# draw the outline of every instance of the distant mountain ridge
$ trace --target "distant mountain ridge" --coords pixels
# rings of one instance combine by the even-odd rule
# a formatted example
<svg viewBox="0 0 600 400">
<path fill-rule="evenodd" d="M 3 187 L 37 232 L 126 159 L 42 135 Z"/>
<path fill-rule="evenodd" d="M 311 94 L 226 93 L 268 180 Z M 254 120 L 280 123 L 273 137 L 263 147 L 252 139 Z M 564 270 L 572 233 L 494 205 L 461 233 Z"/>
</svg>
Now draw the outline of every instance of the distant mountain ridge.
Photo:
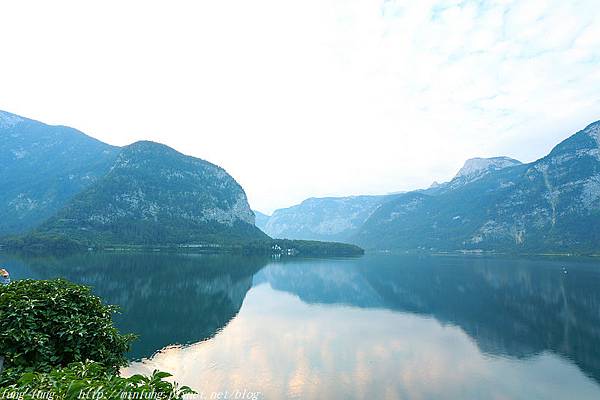
<svg viewBox="0 0 600 400">
<path fill-rule="evenodd" d="M 400 191 L 383 195 L 370 195 L 339 197 L 310 198 L 297 205 L 277 210 L 271 216 L 266 218 L 262 217 L 260 228 L 272 237 L 306 240 L 331 240 L 352 242 L 364 224 L 379 207 L 391 200 L 401 197 L 408 192 Z M 520 165 L 520 162 L 508 157 L 495 157 L 491 158 L 474 158 L 466 161 L 464 165 L 452 181 L 439 184 L 435 182 L 430 188 L 423 191 L 429 193 L 440 192 L 458 187 L 481 178 L 488 174 L 511 166 Z"/>
<path fill-rule="evenodd" d="M 264 232 L 265 230 L 266 225 L 271 216 L 256 210 L 253 210 L 253 211 L 255 215 L 255 225 Z"/>
<path fill-rule="evenodd" d="M 108 145 L 69 127 L 48 125 L 0 110 L 0 237 L 30 232 L 45 237 L 66 237 L 87 243 L 130 244 L 236 243 L 268 240 L 268 235 L 278 238 L 348 242 L 374 250 L 416 250 L 439 251 L 474 250 L 532 253 L 557 252 L 600 253 L 600 121 L 593 123 L 560 143 L 544 158 L 525 164 L 507 157 L 469 159 L 452 180 L 417 191 L 374 196 L 311 198 L 293 207 L 277 210 L 270 216 L 251 211 L 243 188 L 223 169 L 206 161 L 184 155 L 164 145 L 143 141 L 122 148 Z M 318 243 L 298 243 L 308 250 L 319 248 Z M 271 248 L 266 242 L 254 247 L 264 251 Z"/>
<path fill-rule="evenodd" d="M 7 234 L 22 233 L 34 227 L 55 213 L 78 193 L 91 185 L 108 172 L 120 149 L 98 141 L 72 128 L 61 126 L 52 126 L 0 110 L 0 188 L 0 236 Z"/>
<path fill-rule="evenodd" d="M 382 203 L 397 195 L 382 195 L 380 196 L 355 196 L 343 197 L 309 198 L 298 205 L 283 209 L 276 210 L 266 223 L 263 230 L 272 237 L 281 238 L 313 240 L 347 241 Z"/>
<path fill-rule="evenodd" d="M 529 164 L 503 163 L 504 167 L 499 169 L 494 168 L 467 180 L 460 174 L 450 182 L 428 190 L 412 192 L 386 203 L 377 209 L 350 241 L 374 249 L 418 249 L 439 251 L 458 250 L 484 250 L 518 252 L 599 252 L 600 247 L 600 121 L 592 124 L 559 144 L 545 157 Z"/>
<path fill-rule="evenodd" d="M 321 240 L 331 238 L 355 244 L 371 250 L 415 250 L 438 251 L 475 250 L 527 253 L 552 252 L 600 253 L 600 120 L 590 125 L 560 143 L 545 158 L 526 164 L 508 157 L 478 158 L 469 159 L 450 182 L 435 183 L 426 189 L 392 195 L 309 199 L 298 205 L 275 211 L 265 226 L 265 232 L 275 237 Z"/>
<path fill-rule="evenodd" d="M 0 180 L 3 190 L 0 194 L 0 236 L 30 232 L 37 238 L 63 238 L 89 244 L 179 244 L 203 242 L 218 243 L 232 243 L 270 239 L 254 225 L 254 215 L 248 204 L 244 190 L 225 170 L 206 161 L 181 154 L 165 145 L 144 141 L 121 148 L 108 145 L 69 127 L 47 125 L 0 110 Z"/>
</svg>

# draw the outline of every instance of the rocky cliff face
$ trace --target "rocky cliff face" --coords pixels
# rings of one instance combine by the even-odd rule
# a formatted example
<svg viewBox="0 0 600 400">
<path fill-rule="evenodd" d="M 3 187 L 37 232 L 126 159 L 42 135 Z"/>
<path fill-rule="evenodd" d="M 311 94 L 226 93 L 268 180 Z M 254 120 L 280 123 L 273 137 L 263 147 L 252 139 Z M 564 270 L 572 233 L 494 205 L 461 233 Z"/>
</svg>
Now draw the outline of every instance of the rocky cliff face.
<svg viewBox="0 0 600 400">
<path fill-rule="evenodd" d="M 552 251 L 567 252 L 578 251 L 589 252 L 598 251 L 600 247 L 600 159 L 599 139 L 600 122 L 596 122 L 555 147 L 548 156 L 530 164 L 502 163 L 502 168 L 486 168 L 482 175 L 479 168 L 468 168 L 449 183 L 426 191 L 409 193 L 383 205 L 369 218 L 353 238 L 354 242 L 373 248 L 429 249 L 438 250 L 473 249 L 520 251 Z"/>
<path fill-rule="evenodd" d="M 88 242 L 108 244 L 186 244 L 200 242 L 232 242 L 267 238 L 262 232 L 254 226 L 254 215 L 248 204 L 245 193 L 239 184 L 221 168 L 206 161 L 184 155 L 164 145 L 143 141 L 123 148 L 106 176 L 74 198 L 65 208 L 38 229 L 41 233 L 62 235 Z"/>
<path fill-rule="evenodd" d="M 435 182 L 427 189 L 424 192 L 428 194 L 439 194 L 450 190 L 454 190 L 466 185 L 474 182 L 488 175 L 507 168 L 523 164 L 519 161 L 508 157 L 494 157 L 492 158 L 474 158 L 467 160 L 463 166 L 451 181 L 439 184 Z"/>
<path fill-rule="evenodd" d="M 494 171 L 500 170 L 508 167 L 521 164 L 521 162 L 508 157 L 496 157 L 492 158 L 475 158 L 467 160 L 464 165 L 459 171 L 455 177 L 455 179 L 473 179 Z"/>
<path fill-rule="evenodd" d="M 117 156 L 119 149 L 96 140 L 74 129 L 61 126 L 51 126 L 6 112 L 0 110 L 0 188 L 0 235 L 24 232 L 37 225 L 55 213 L 77 194 L 95 182 L 107 172 Z"/>
</svg>

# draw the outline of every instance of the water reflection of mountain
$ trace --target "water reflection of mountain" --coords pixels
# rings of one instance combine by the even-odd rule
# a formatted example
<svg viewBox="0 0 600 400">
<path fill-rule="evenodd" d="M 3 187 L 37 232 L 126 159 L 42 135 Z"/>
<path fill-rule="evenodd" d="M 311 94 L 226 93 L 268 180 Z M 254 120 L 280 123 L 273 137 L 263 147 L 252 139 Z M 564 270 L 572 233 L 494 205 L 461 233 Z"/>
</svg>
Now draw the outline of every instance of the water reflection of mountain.
<svg viewBox="0 0 600 400">
<path fill-rule="evenodd" d="M 438 257 L 368 257 L 359 260 L 343 262 L 299 262 L 270 265 L 255 276 L 255 282 L 268 281 L 274 289 L 290 292 L 309 303 L 346 304 L 361 307 L 374 307 L 434 316 L 440 322 L 459 326 L 476 341 L 480 349 L 488 354 L 521 358 L 549 351 L 569 358 L 596 381 L 600 380 L 600 278 L 597 263 L 578 260 L 518 259 Z"/>
<path fill-rule="evenodd" d="M 275 289 L 291 293 L 296 295 L 306 303 L 333 304 L 342 304 L 359 307 L 386 307 L 379 294 L 364 277 L 356 260 L 324 260 L 313 259 L 297 261 L 272 263 L 254 276 L 254 285 L 267 282 Z"/>
<path fill-rule="evenodd" d="M 122 332 L 131 332 L 140 335 L 133 347 L 130 357 L 135 358 L 147 357 L 168 345 L 193 343 L 211 338 L 231 320 L 239 311 L 247 292 L 252 287 L 252 275 L 266 264 L 260 259 L 229 256 L 207 256 L 148 254 L 103 254 L 89 253 L 60 258 L 32 258 L 14 259 L 9 267 L 15 279 L 25 278 L 44 279 L 56 277 L 63 277 L 72 281 L 92 286 L 95 293 L 102 297 L 107 303 L 120 305 L 123 313 L 115 317 L 117 325 Z"/>
</svg>

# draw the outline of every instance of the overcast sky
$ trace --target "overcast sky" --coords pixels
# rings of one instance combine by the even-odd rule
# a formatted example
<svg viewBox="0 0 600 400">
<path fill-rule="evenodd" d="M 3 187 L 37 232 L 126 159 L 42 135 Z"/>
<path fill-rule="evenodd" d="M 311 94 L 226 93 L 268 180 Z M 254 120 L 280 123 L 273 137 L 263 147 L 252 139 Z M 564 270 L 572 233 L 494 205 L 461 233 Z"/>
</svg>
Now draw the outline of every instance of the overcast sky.
<svg viewBox="0 0 600 400">
<path fill-rule="evenodd" d="M 70 125 L 110 144 L 123 145 L 142 139 L 155 140 L 222 166 L 244 186 L 253 208 L 268 212 L 314 196 L 386 193 L 422 187 L 451 178 L 468 157 L 505 155 L 529 162 L 544 155 L 560 140 L 600 118 L 600 2 L 596 0 L 485 0 L 376 0 L 82 1 L 2 1 L 0 5 L 0 108 L 48 123 Z"/>
</svg>

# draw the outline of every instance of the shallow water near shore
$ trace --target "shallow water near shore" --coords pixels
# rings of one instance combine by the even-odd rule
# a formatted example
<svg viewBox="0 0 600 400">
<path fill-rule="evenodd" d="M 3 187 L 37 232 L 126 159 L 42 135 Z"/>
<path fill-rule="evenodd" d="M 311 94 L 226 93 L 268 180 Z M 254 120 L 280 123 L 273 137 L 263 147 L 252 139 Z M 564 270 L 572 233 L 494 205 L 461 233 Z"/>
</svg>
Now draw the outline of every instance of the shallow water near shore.
<svg viewBox="0 0 600 400">
<path fill-rule="evenodd" d="M 89 286 L 108 303 L 121 305 L 122 313 L 114 318 L 121 331 L 140 334 L 129 356 L 133 362 L 122 373 L 152 372 L 155 368 L 172 372 L 177 382 L 190 386 L 207 398 L 222 392 L 232 398 L 280 398 L 489 399 L 600 399 L 600 260 L 588 258 L 510 258 L 467 256 L 422 256 L 370 255 L 355 259 L 304 259 L 278 260 L 216 255 L 117 254 L 93 253 L 61 257 L 23 257 L 0 253 L 0 264 L 10 270 L 13 279 L 63 277 Z"/>
</svg>

